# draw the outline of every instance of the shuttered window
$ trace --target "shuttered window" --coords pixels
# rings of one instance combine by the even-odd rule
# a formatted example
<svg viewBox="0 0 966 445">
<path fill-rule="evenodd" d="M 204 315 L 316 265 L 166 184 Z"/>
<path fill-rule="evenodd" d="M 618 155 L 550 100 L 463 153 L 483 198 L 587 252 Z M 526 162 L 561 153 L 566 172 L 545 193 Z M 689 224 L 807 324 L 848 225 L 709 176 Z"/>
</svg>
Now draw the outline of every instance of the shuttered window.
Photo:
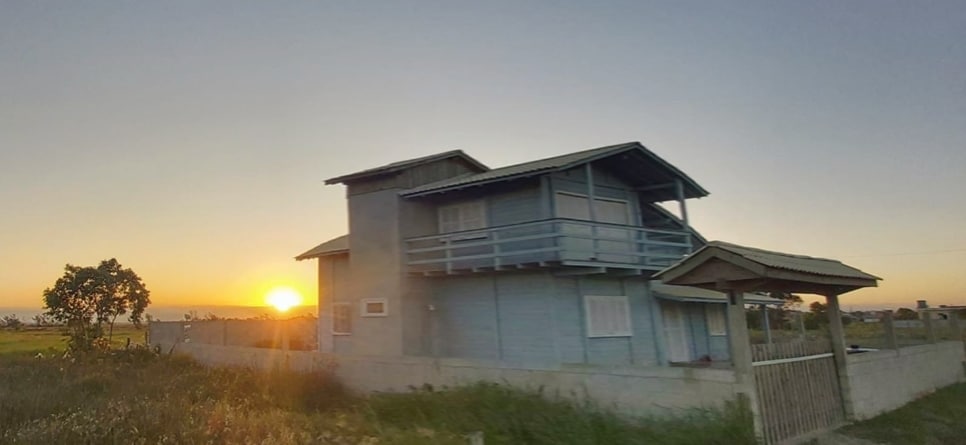
<svg viewBox="0 0 966 445">
<path fill-rule="evenodd" d="M 333 308 L 332 319 L 332 333 L 338 335 L 347 335 L 352 333 L 351 325 L 351 307 L 350 303 L 333 303 L 332 308 Z"/>
<path fill-rule="evenodd" d="M 724 305 L 708 304 L 705 307 L 705 312 L 708 331 L 709 335 L 714 336 L 727 336 L 727 329 Z"/>
<path fill-rule="evenodd" d="M 438 212 L 440 233 L 447 233 L 486 228 L 486 223 L 485 206 L 483 200 L 476 200 L 467 202 L 439 207 Z"/>
<path fill-rule="evenodd" d="M 630 313 L 629 301 L 627 296 L 584 296 L 586 332 L 588 337 L 627 337 L 632 336 L 632 327 Z"/>
</svg>

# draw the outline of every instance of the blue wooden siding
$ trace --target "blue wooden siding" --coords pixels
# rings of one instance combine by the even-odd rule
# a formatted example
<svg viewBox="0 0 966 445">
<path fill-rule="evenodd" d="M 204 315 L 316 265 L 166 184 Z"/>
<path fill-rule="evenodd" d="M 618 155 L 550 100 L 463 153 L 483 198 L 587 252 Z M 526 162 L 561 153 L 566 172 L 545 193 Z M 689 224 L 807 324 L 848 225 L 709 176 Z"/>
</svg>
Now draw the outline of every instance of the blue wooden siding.
<svg viewBox="0 0 966 445">
<path fill-rule="evenodd" d="M 542 207 L 539 183 L 532 186 L 519 189 L 509 192 L 492 195 L 487 198 L 487 206 L 488 222 L 490 226 L 497 226 L 527 222 L 539 220 L 544 218 L 541 213 Z"/>
<path fill-rule="evenodd" d="M 484 276 L 468 276 L 436 280 L 439 285 L 434 301 L 436 326 L 433 330 L 438 338 L 439 349 L 438 354 L 442 356 L 451 357 L 485 359 L 499 359 L 497 331 L 497 303 L 491 278 Z"/>
<path fill-rule="evenodd" d="M 440 284 L 435 291 L 435 314 L 441 356 L 500 360 L 513 364 L 547 366 L 583 363 L 605 365 L 657 365 L 658 355 L 651 315 L 651 307 L 644 280 L 612 277 L 557 277 L 548 272 L 514 274 L 495 274 L 446 278 L 437 280 Z M 627 295 L 630 301 L 633 330 L 631 337 L 586 338 L 583 295 Z"/>
<path fill-rule="evenodd" d="M 548 272 L 538 274 L 495 274 L 499 306 L 499 316 L 502 360 L 512 364 L 558 364 L 555 342 L 553 308 L 553 296 L 554 288 Z"/>
</svg>

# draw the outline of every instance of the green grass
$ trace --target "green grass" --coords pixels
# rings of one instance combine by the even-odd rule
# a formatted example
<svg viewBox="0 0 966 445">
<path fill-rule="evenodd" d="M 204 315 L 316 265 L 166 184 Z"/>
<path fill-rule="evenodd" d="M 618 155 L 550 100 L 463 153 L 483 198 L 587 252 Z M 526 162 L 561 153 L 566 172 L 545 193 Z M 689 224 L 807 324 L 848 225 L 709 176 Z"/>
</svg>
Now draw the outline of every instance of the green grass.
<svg viewBox="0 0 966 445">
<path fill-rule="evenodd" d="M 380 394 L 367 397 L 348 391 L 329 373 L 299 374 L 287 372 L 260 372 L 236 368 L 205 368 L 187 359 L 155 355 L 140 349 L 93 357 L 66 359 L 51 353 L 42 358 L 22 353 L 0 354 L 0 444 L 128 443 L 133 444 L 246 444 L 467 444 L 466 433 L 483 431 L 486 445 L 515 444 L 755 444 L 748 411 L 732 405 L 721 410 L 695 409 L 678 417 L 629 419 L 588 406 L 544 397 L 540 393 L 522 391 L 495 384 L 480 384 L 445 390 L 422 390 L 404 394 Z M 40 347 L 50 343 L 32 342 Z M 18 335 L 31 336 L 24 330 Z"/>
<path fill-rule="evenodd" d="M 899 409 L 844 428 L 840 432 L 852 436 L 866 439 L 883 444 L 924 445 L 959 445 L 966 442 L 966 382 L 944 388 L 930 395 L 915 401 Z M 883 387 L 884 392 L 890 390 Z"/>
<path fill-rule="evenodd" d="M 62 332 L 62 328 L 54 327 L 25 327 L 19 330 L 0 329 L 0 354 L 17 353 L 24 354 L 42 352 L 63 352 L 66 347 L 66 338 Z M 113 334 L 112 345 L 116 347 L 123 347 L 129 337 L 132 344 L 144 343 L 145 328 L 136 328 L 132 325 L 126 324 L 116 326 Z"/>
</svg>

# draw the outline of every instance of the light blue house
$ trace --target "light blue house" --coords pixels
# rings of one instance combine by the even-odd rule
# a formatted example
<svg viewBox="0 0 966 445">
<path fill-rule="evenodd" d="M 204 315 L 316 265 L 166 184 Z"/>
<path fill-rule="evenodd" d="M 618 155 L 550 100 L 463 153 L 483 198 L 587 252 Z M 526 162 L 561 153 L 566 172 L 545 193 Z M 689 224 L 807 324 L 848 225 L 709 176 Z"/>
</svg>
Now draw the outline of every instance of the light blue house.
<svg viewBox="0 0 966 445">
<path fill-rule="evenodd" d="M 644 366 L 725 361 L 729 358 L 724 295 L 716 292 L 661 284 L 648 278 L 703 245 L 706 240 L 688 225 L 686 200 L 709 195 L 698 183 L 637 142 L 592 149 L 493 170 L 459 150 L 395 163 L 326 180 L 326 184 L 346 185 L 350 234 L 329 240 L 295 258 L 318 259 L 320 350 L 350 355 L 446 357 L 492 361 L 518 367 L 543 369 L 572 365 Z M 750 303 L 773 304 L 776 300 L 748 295 Z M 657 204 L 677 203 L 678 216 Z"/>
</svg>

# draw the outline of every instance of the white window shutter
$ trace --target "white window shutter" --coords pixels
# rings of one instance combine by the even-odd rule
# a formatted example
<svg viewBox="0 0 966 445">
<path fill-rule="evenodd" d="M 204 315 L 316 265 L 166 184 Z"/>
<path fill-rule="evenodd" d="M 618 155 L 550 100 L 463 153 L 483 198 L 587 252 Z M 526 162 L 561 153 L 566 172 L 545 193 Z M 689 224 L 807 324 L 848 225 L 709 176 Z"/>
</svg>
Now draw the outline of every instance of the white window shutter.
<svg viewBox="0 0 966 445">
<path fill-rule="evenodd" d="M 632 336 L 632 329 L 628 296 L 585 296 L 585 322 L 588 337 L 625 337 Z"/>
</svg>

